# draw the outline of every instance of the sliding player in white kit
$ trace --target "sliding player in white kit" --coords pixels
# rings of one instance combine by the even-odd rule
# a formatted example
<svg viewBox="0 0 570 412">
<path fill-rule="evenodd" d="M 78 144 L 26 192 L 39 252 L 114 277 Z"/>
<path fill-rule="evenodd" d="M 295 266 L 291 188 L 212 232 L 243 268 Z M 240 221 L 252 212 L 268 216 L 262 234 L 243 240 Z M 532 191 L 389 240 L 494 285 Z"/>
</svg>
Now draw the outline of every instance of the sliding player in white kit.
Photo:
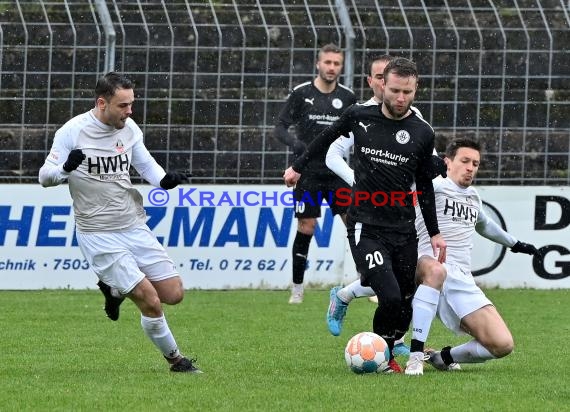
<svg viewBox="0 0 570 412">
<path fill-rule="evenodd" d="M 497 243 L 510 248 L 512 252 L 533 255 L 537 253 L 536 246 L 518 241 L 487 216 L 482 207 L 482 201 L 477 191 L 472 185 L 480 164 L 480 145 L 471 139 L 456 139 L 449 144 L 446 153 L 446 162 L 448 166 L 448 178 L 434 180 L 438 220 L 441 230 L 448 243 L 446 261 L 443 265 L 445 278 L 437 307 L 437 315 L 447 328 L 457 334 L 470 334 L 474 339 L 464 344 L 452 348 L 446 347 L 440 351 L 426 350 L 428 363 L 440 370 L 450 370 L 459 369 L 459 363 L 479 363 L 506 356 L 512 352 L 514 345 L 512 334 L 496 308 L 477 285 L 471 273 L 471 251 L 473 247 L 473 235 L 475 231 L 481 235 Z M 430 276 L 441 276 L 441 264 L 431 258 L 425 239 L 427 234 L 420 214 L 415 222 L 419 236 L 417 273 L 420 280 Z"/>
<path fill-rule="evenodd" d="M 144 145 L 142 131 L 130 117 L 134 100 L 133 83 L 122 75 L 111 72 L 100 78 L 95 88 L 95 108 L 71 119 L 56 132 L 51 150 L 39 173 L 39 181 L 43 187 L 55 186 L 68 181 L 73 204 L 78 244 L 85 258 L 100 280 L 98 284 L 106 298 L 105 311 L 112 320 L 117 320 L 119 307 L 125 296 L 130 298 L 141 311 L 141 328 L 168 362 L 172 372 L 200 373 L 194 362 L 181 354 L 162 310 L 162 303 L 177 304 L 184 298 L 184 291 L 181 279 L 174 264 L 147 225 L 142 196 L 131 182 L 129 170 L 132 165 L 142 177 L 154 186 L 171 189 L 188 180 L 185 174 L 165 171 L 155 160 Z M 119 291 L 120 295 L 112 297 L 111 290 Z"/>
<path fill-rule="evenodd" d="M 478 192 L 471 185 L 480 164 L 480 148 L 478 143 L 468 139 L 456 139 L 448 146 L 446 162 L 448 166 L 448 177 L 444 179 L 434 179 L 434 187 L 438 221 L 441 232 L 447 242 L 447 252 L 446 261 L 443 265 L 433 258 L 428 235 L 420 213 L 417 214 L 416 227 L 419 238 L 417 275 L 419 281 L 443 285 L 438 301 L 435 306 L 420 302 L 421 311 L 438 315 L 447 328 L 458 334 L 467 333 L 475 338 L 471 341 L 454 348 L 446 347 L 442 351 L 426 350 L 427 361 L 436 368 L 442 370 L 460 370 L 459 363 L 475 363 L 505 356 L 511 352 L 514 345 L 512 335 L 496 309 L 476 284 L 470 270 L 471 264 L 470 252 L 473 246 L 472 236 L 474 231 L 489 239 L 508 247 L 515 253 L 535 254 L 537 250 L 533 245 L 520 242 L 503 230 L 484 213 Z M 330 159 L 327 164 L 334 167 L 335 172 L 345 179 L 351 179 L 351 171 L 346 163 L 342 164 L 336 160 Z M 426 339 L 433 317 L 424 318 L 424 324 L 421 333 L 413 332 L 417 337 Z M 361 296 L 368 296 L 374 292 L 361 289 Z M 335 150 L 332 146 L 328 156 L 333 156 Z"/>
</svg>

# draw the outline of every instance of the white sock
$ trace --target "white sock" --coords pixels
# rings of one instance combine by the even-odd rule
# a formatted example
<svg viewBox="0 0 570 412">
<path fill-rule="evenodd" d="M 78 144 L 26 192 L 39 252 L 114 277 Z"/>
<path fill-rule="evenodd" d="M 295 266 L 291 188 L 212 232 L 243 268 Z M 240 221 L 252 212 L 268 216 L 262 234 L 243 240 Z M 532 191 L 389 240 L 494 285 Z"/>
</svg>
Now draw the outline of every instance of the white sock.
<svg viewBox="0 0 570 412">
<path fill-rule="evenodd" d="M 170 359 L 177 358 L 180 354 L 177 345 L 163 314 L 160 318 L 152 318 L 141 315 L 141 325 L 145 333 L 164 356 Z"/>
<path fill-rule="evenodd" d="M 303 295 L 304 293 L 304 285 L 302 284 L 297 284 L 293 283 L 292 292 L 292 294 L 298 294 Z"/>
<path fill-rule="evenodd" d="M 472 340 L 464 344 L 451 348 L 450 353 L 454 361 L 458 363 L 481 363 L 491 359 L 496 359 L 485 347 L 475 340 Z"/>
<path fill-rule="evenodd" d="M 350 303 L 354 298 L 375 296 L 375 294 L 371 287 L 362 287 L 359 278 L 343 288 L 337 292 L 337 296 L 345 303 Z"/>
<path fill-rule="evenodd" d="M 439 301 L 440 291 L 431 287 L 424 285 L 419 285 L 415 293 L 412 303 L 413 312 L 412 317 L 412 339 L 414 339 L 422 342 L 426 342 L 432 322 L 436 314 L 437 309 L 437 305 Z"/>
</svg>

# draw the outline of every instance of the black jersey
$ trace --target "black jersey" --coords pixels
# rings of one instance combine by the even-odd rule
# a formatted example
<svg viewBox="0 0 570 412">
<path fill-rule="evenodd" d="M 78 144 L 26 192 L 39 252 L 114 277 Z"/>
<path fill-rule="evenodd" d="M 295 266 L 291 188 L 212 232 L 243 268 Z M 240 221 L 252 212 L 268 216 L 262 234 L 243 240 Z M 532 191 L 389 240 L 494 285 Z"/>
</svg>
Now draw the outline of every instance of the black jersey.
<svg viewBox="0 0 570 412">
<path fill-rule="evenodd" d="M 349 217 L 355 221 L 405 232 L 414 232 L 415 212 L 412 195 L 406 196 L 403 202 L 397 200 L 402 198 L 402 194 L 409 193 L 411 185 L 415 182 L 419 194 L 418 198 L 430 236 L 439 233 L 435 211 L 434 192 L 430 174 L 427 170 L 433 152 L 435 135 L 431 126 L 414 112 L 400 120 L 390 119 L 383 115 L 379 103 L 369 101 L 349 107 L 337 121 L 322 133 L 293 164 L 293 170 L 304 173 L 310 158 L 317 156 L 339 136 L 348 136 L 350 131 L 354 136 L 354 154 L 352 158 L 354 163 L 355 181 L 352 190 L 352 197 L 348 213 Z M 371 198 L 366 200 L 366 194 Z"/>
<path fill-rule="evenodd" d="M 323 93 L 316 88 L 313 80 L 296 86 L 291 92 L 279 115 L 278 126 L 284 127 L 285 132 L 291 125 L 295 125 L 297 139 L 308 145 L 326 128 L 339 118 L 346 109 L 357 101 L 353 91 L 338 83 L 334 90 L 329 93 Z M 334 173 L 326 167 L 325 160 L 326 153 L 322 153 L 316 158 L 311 160 L 306 170 L 305 176 L 312 176 L 337 177 Z"/>
</svg>

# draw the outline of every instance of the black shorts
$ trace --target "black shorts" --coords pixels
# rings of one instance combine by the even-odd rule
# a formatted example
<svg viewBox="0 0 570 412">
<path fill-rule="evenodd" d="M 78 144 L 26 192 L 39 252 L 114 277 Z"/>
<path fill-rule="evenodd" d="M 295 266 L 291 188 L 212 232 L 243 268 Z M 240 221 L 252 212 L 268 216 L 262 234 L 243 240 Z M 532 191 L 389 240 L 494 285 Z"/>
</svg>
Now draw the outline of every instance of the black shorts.
<svg viewBox="0 0 570 412">
<path fill-rule="evenodd" d="M 369 286 L 372 278 L 377 276 L 382 278 L 382 283 L 397 283 L 402 291 L 410 294 L 415 288 L 415 275 L 418 254 L 417 250 L 418 240 L 415 232 L 407 233 L 355 222 L 349 219 L 347 223 L 347 233 L 351 250 L 357 269 L 361 276 L 361 285 Z"/>
<path fill-rule="evenodd" d="M 341 202 L 336 195 L 336 191 L 343 188 L 350 190 L 350 187 L 341 179 L 337 177 L 323 178 L 317 179 L 313 177 L 304 179 L 302 175 L 301 178 L 294 188 L 294 205 L 296 218 L 317 218 L 321 217 L 321 206 L 323 202 L 327 203 L 332 211 L 333 215 L 341 214 L 346 214 L 348 207 L 345 197 Z M 342 206 L 337 203 L 345 203 Z"/>
</svg>

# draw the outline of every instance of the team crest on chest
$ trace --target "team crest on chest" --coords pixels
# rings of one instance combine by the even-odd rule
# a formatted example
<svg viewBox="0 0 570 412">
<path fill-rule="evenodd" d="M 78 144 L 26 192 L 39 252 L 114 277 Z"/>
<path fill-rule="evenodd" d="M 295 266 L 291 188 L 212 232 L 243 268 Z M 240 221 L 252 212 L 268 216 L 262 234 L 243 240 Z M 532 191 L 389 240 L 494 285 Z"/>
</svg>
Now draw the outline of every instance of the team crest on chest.
<svg viewBox="0 0 570 412">
<path fill-rule="evenodd" d="M 401 144 L 405 144 L 409 142 L 410 138 L 410 134 L 405 130 L 401 130 L 397 132 L 395 136 L 396 137 L 396 141 Z"/>
<path fill-rule="evenodd" d="M 116 151 L 119 153 L 123 153 L 124 151 L 124 146 L 123 142 L 119 139 L 116 144 Z"/>
<path fill-rule="evenodd" d="M 332 101 L 332 106 L 336 109 L 341 109 L 343 106 L 343 101 L 338 98 L 334 98 Z"/>
</svg>

